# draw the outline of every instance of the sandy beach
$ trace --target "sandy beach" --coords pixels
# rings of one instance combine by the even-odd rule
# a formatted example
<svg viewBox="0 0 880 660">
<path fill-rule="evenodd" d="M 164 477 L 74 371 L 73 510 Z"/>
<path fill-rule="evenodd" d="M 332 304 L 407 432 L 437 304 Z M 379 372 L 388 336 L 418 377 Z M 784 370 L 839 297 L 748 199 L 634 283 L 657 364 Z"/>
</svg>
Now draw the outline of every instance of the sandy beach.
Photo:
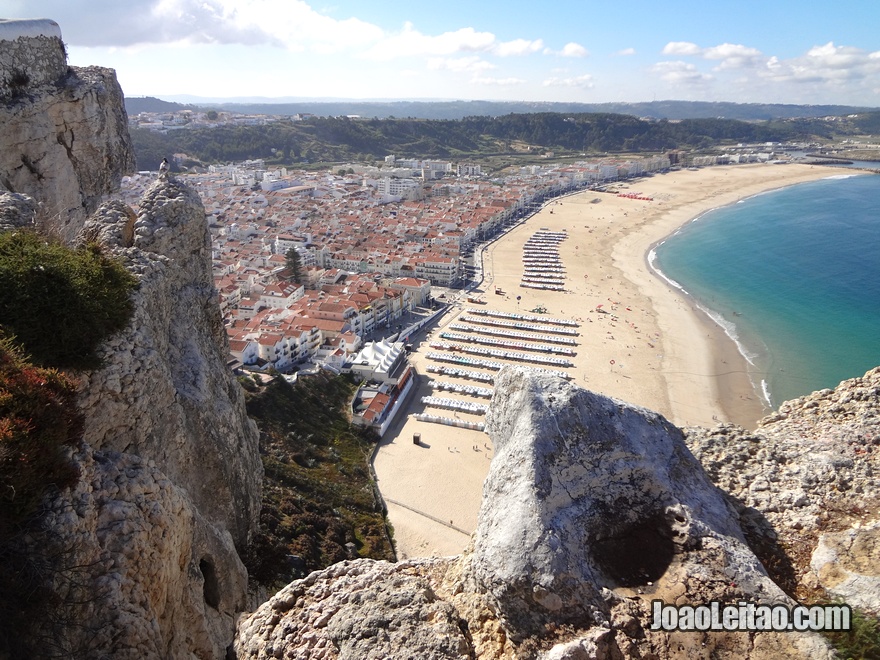
<svg viewBox="0 0 880 660">
<path fill-rule="evenodd" d="M 655 275 L 646 262 L 649 250 L 677 229 L 707 211 L 765 191 L 837 174 L 839 170 L 814 166 L 761 164 L 716 167 L 693 171 L 679 171 L 624 183 L 619 191 L 633 197 L 588 191 L 551 201 L 541 211 L 484 249 L 484 283 L 474 292 L 485 304 L 468 303 L 463 292 L 448 313 L 414 339 L 411 360 L 420 374 L 420 386 L 406 411 L 385 434 L 374 461 L 380 489 L 387 502 L 400 558 L 461 553 L 475 528 L 484 479 L 492 456 L 491 442 L 484 432 L 417 420 L 418 413 L 478 423 L 484 416 L 453 408 L 460 403 L 488 403 L 489 398 L 437 389 L 440 384 L 492 388 L 492 383 L 428 371 L 444 366 L 491 376 L 493 369 L 473 364 L 455 364 L 448 360 L 488 361 L 514 364 L 551 357 L 566 365 L 528 364 L 558 370 L 582 387 L 658 411 L 678 426 L 709 426 L 730 421 L 751 429 L 767 411 L 748 377 L 745 361 L 730 338 L 685 296 Z M 537 233 L 545 237 L 540 248 L 564 270 L 564 291 L 522 288 L 524 245 Z M 519 356 L 514 360 L 477 354 L 479 350 L 506 350 Z M 517 321 L 504 313 L 541 318 L 525 322 L 527 327 L 505 325 Z M 452 402 L 441 408 L 421 402 L 426 395 Z M 567 334 L 566 326 L 554 325 L 553 320 L 577 322 L 576 335 Z M 413 444 L 413 433 L 421 434 L 420 445 Z M 528 249 L 535 255 L 534 238 Z"/>
</svg>

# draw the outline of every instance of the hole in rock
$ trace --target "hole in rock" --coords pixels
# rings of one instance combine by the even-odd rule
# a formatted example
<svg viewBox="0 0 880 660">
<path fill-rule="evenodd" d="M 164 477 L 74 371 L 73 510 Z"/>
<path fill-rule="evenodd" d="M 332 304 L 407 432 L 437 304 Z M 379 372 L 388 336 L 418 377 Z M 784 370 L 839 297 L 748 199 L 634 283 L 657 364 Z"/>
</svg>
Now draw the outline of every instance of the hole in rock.
<svg viewBox="0 0 880 660">
<path fill-rule="evenodd" d="M 616 586 L 629 587 L 643 586 L 658 579 L 665 573 L 672 561 L 675 551 L 672 531 L 663 513 L 655 513 L 649 517 L 628 525 L 610 529 L 606 535 L 593 541 L 592 553 L 596 562 L 606 575 Z"/>
<path fill-rule="evenodd" d="M 200 560 L 199 567 L 203 577 L 203 594 L 205 602 L 210 606 L 217 609 L 220 603 L 220 593 L 219 584 L 213 563 L 207 557 Z"/>
</svg>

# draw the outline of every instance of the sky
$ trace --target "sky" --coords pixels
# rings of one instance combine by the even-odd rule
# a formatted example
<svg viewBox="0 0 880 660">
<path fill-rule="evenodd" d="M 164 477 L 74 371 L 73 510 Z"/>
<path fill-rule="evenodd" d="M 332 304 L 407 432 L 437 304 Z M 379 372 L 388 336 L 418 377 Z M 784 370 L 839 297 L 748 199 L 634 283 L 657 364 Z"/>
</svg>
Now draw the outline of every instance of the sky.
<svg viewBox="0 0 880 660">
<path fill-rule="evenodd" d="M 555 0 L 445 0 L 441 1 L 357 0 L 0 0 L 0 18 L 49 18 L 59 23 L 71 65 L 113 67 L 126 96 L 154 96 L 175 101 L 181 95 L 215 98 L 259 97 L 312 99 L 557 101 L 590 103 L 674 100 L 880 106 L 880 3 L 875 0 L 658 0 Z"/>
</svg>

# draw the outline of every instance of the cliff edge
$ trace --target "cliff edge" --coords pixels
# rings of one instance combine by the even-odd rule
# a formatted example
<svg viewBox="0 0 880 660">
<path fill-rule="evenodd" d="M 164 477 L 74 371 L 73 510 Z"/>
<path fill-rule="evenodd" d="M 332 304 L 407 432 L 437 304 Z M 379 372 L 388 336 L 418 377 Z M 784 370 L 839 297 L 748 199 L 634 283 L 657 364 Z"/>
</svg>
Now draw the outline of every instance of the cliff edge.
<svg viewBox="0 0 880 660">
<path fill-rule="evenodd" d="M 747 602 L 793 606 L 798 602 L 828 602 L 836 596 L 876 614 L 878 499 L 878 411 L 880 407 L 880 368 L 830 389 L 785 404 L 751 433 L 735 426 L 680 430 L 656 413 L 587 391 L 563 380 L 508 367 L 499 374 L 486 426 L 496 451 L 485 483 L 477 530 L 470 548 L 460 557 L 387 563 L 362 560 L 342 563 L 292 583 L 240 623 L 235 648 L 238 658 L 300 657 L 321 658 L 409 657 L 430 658 L 542 658 L 547 660 L 642 657 L 817 658 L 834 656 L 824 639 L 812 632 L 690 632 L 654 630 L 654 600 L 673 606 Z"/>
<path fill-rule="evenodd" d="M 120 202 L 99 203 L 135 165 L 121 92 L 112 69 L 69 69 L 58 25 L 48 20 L 0 21 L 0 187 L 0 231 L 38 226 L 68 243 L 98 244 L 103 254 L 119 260 L 137 279 L 130 324 L 99 348 L 100 368 L 79 375 L 78 405 L 84 419 L 82 440 L 69 454 L 79 477 L 77 484 L 52 495 L 42 505 L 38 528 L 18 541 L 33 558 L 35 578 L 53 597 L 30 645 L 42 657 L 223 658 L 234 634 L 235 617 L 247 607 L 247 572 L 240 558 L 259 516 L 262 474 L 256 425 L 246 416 L 243 393 L 227 367 L 228 347 L 211 275 L 210 241 L 205 212 L 197 194 L 177 180 L 162 177 L 145 193 L 137 213 Z M 53 333 L 52 318 L 46 318 L 46 333 Z"/>
<path fill-rule="evenodd" d="M 113 70 L 99 67 L 69 67 L 59 25 L 48 19 L 32 20 L 0 20 L 0 141 L 0 186 L 10 192 L 26 194 L 37 200 L 37 222 L 52 230 L 68 241 L 77 235 L 88 216 L 96 210 L 103 196 L 118 188 L 123 175 L 135 168 L 135 157 L 129 134 L 122 92 Z"/>
<path fill-rule="evenodd" d="M 82 440 L 69 458 L 81 476 L 74 487 L 58 492 L 43 504 L 35 556 L 51 558 L 52 591 L 58 605 L 42 627 L 38 641 L 62 656 L 118 658 L 223 657 L 233 637 L 235 616 L 247 607 L 247 573 L 240 558 L 259 515 L 262 473 L 256 425 L 246 416 L 243 392 L 225 365 L 228 349 L 210 273 L 210 246 L 204 210 L 196 193 L 176 180 L 159 180 L 144 194 L 139 215 L 117 201 L 102 205 L 81 231 L 81 240 L 100 244 L 105 254 L 119 258 L 138 281 L 130 324 L 98 349 L 102 367 L 79 375 L 78 405 L 85 419 Z M 5 226 L 26 226 L 33 208 L 22 195 L 0 194 Z"/>
</svg>

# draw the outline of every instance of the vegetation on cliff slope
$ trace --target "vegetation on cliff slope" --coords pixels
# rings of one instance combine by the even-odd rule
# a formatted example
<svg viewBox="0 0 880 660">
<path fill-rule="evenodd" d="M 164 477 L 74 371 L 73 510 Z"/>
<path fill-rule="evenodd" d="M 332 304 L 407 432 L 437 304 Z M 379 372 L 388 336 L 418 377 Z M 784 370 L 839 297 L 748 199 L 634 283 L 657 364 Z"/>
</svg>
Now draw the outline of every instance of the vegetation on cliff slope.
<svg viewBox="0 0 880 660">
<path fill-rule="evenodd" d="M 65 455 L 65 448 L 75 444 L 81 436 L 82 419 L 75 403 L 75 386 L 72 380 L 54 370 L 36 367 L 27 361 L 20 350 L 7 337 L 0 335 L 0 503 L 0 626 L 0 657 L 22 657 L 24 633 L 37 621 L 44 621 L 57 601 L 52 587 L 53 577 L 60 570 L 43 541 L 44 535 L 38 524 L 40 502 L 50 490 L 60 490 L 77 482 L 78 474 Z"/>
<path fill-rule="evenodd" d="M 827 631 L 822 633 L 829 641 L 837 653 L 837 657 L 846 660 L 880 660 L 880 618 L 871 615 L 857 608 L 853 608 L 853 619 L 850 631 Z"/>
<path fill-rule="evenodd" d="M 63 603 L 54 586 L 69 582 L 68 549 L 55 547 L 52 540 L 53 531 L 40 527 L 41 503 L 49 492 L 75 485 L 79 474 L 66 455 L 81 439 L 83 419 L 76 405 L 75 375 L 60 373 L 57 369 L 83 368 L 97 364 L 96 349 L 108 336 L 127 325 L 132 309 L 129 295 L 136 282 L 122 265 L 103 256 L 95 246 L 73 250 L 28 230 L 0 233 L 0 503 L 0 657 L 33 657 L 34 650 L 27 648 L 28 640 L 47 637 L 43 630 Z M 43 657 L 55 656 L 52 640 L 42 640 L 39 653 Z"/>
<path fill-rule="evenodd" d="M 248 376 L 242 382 L 248 390 L 247 411 L 260 427 L 260 445 L 265 471 L 260 527 L 248 551 L 246 561 L 251 578 L 264 586 L 277 587 L 305 574 L 353 556 L 392 560 L 394 556 L 384 515 L 376 493 L 369 462 L 376 440 L 373 433 L 351 426 L 346 410 L 356 387 L 348 377 L 320 374 L 299 379 L 295 386 L 278 377 L 264 387 L 257 387 Z"/>
<path fill-rule="evenodd" d="M 59 368 L 93 368 L 98 366 L 97 347 L 109 336 L 125 327 L 132 312 L 130 293 L 136 283 L 135 278 L 118 262 L 104 256 L 98 246 L 92 245 L 71 249 L 31 231 L 16 231 L 0 234 L 0 325 L 21 343 L 38 365 Z"/>
</svg>

